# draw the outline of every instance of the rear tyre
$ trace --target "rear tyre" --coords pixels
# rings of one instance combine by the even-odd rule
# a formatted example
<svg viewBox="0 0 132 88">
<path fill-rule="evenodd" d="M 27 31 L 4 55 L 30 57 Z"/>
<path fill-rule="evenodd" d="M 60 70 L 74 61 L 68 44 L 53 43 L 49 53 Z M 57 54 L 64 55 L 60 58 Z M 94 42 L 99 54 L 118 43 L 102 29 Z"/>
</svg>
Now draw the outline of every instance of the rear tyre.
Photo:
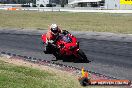
<svg viewBox="0 0 132 88">
<path fill-rule="evenodd" d="M 56 52 L 52 54 L 56 57 L 56 60 L 61 60 L 62 59 L 60 55 Z"/>
<path fill-rule="evenodd" d="M 84 52 L 80 49 L 78 52 L 79 58 L 81 62 L 90 62 L 87 58 L 87 57 Z"/>
</svg>

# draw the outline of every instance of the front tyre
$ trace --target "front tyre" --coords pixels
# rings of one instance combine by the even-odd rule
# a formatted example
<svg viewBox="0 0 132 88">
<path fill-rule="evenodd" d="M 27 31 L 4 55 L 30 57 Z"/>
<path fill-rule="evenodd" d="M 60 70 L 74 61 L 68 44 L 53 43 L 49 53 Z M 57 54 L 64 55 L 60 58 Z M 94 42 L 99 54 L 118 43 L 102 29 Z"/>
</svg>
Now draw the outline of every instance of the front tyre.
<svg viewBox="0 0 132 88">
<path fill-rule="evenodd" d="M 80 49 L 79 48 L 78 53 L 79 59 L 83 62 L 89 62 L 89 59 L 88 61 L 87 57 L 84 52 Z"/>
</svg>

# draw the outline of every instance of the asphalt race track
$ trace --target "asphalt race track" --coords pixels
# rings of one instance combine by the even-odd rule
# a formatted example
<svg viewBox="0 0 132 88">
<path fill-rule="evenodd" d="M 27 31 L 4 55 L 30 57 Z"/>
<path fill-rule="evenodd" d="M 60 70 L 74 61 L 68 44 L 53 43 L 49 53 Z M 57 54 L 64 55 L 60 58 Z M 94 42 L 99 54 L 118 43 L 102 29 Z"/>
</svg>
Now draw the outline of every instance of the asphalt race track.
<svg viewBox="0 0 132 88">
<path fill-rule="evenodd" d="M 82 63 L 64 62 L 60 60 L 55 62 L 57 62 L 62 63 L 68 65 L 75 66 L 80 68 L 83 66 L 87 69 L 91 71 L 96 72 L 110 76 L 122 79 L 127 79 L 132 80 L 132 42 L 122 41 L 111 41 L 107 40 L 95 39 L 90 38 L 86 35 L 74 33 L 76 34 L 73 35 L 77 36 L 77 37 L 80 42 L 80 46 L 83 51 L 84 51 L 91 62 L 89 63 Z M 25 34 L 14 34 L 4 33 L 0 33 L 0 52 L 4 51 L 7 52 L 34 57 L 36 58 L 50 60 L 54 60 L 55 58 L 51 55 L 45 55 L 42 51 L 41 39 L 41 35 Z"/>
</svg>

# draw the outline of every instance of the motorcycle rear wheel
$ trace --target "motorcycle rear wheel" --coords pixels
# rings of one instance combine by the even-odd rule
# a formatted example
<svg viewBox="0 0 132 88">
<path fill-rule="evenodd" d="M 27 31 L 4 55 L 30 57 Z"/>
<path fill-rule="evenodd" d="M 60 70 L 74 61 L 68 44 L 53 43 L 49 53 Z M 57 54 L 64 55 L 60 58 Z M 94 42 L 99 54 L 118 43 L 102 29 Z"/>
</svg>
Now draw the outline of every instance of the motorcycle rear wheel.
<svg viewBox="0 0 132 88">
<path fill-rule="evenodd" d="M 56 58 L 56 60 L 62 60 L 62 59 L 61 55 L 57 52 L 54 52 L 53 54 Z"/>
</svg>

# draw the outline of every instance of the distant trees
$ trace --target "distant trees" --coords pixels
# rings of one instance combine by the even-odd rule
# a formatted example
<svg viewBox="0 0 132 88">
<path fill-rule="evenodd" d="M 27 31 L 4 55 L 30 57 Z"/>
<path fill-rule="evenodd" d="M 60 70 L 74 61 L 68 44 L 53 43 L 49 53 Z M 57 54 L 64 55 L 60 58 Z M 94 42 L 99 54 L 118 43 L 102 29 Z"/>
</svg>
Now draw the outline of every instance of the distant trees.
<svg viewBox="0 0 132 88">
<path fill-rule="evenodd" d="M 61 7 L 65 7 L 63 6 L 66 5 L 68 2 L 68 0 L 60 0 Z"/>
<path fill-rule="evenodd" d="M 36 0 L 0 0 L 0 3 L 8 3 L 6 4 L 11 3 L 22 4 L 31 3 L 36 4 Z M 61 7 L 65 7 L 63 6 L 66 5 L 68 2 L 68 0 L 51 0 L 55 2 L 56 2 L 56 3 L 61 5 Z"/>
<path fill-rule="evenodd" d="M 10 3 L 10 0 L 0 0 L 0 3 L 5 4 Z"/>
<path fill-rule="evenodd" d="M 29 3 L 30 0 L 17 0 L 19 4 L 22 4 Z"/>
<path fill-rule="evenodd" d="M 30 3 L 34 3 L 35 5 L 36 1 L 37 0 L 11 0 L 11 2 L 16 2 L 18 4 L 23 4 Z"/>
</svg>

